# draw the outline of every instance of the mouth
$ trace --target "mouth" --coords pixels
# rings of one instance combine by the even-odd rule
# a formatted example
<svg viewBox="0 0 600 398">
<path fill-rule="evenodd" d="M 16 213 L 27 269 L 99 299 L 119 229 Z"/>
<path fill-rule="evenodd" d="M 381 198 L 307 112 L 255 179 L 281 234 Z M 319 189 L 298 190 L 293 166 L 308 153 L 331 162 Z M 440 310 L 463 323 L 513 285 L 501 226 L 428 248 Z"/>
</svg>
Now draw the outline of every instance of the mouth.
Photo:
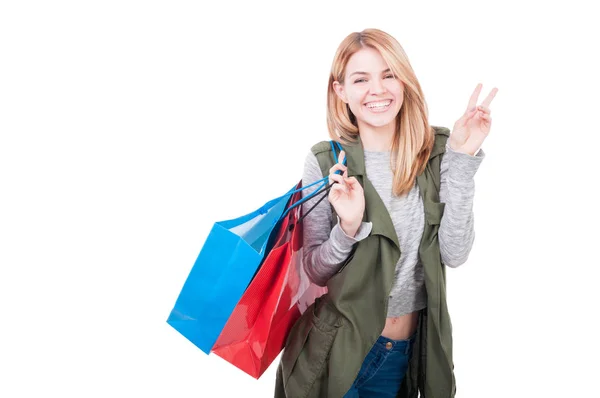
<svg viewBox="0 0 600 398">
<path fill-rule="evenodd" d="M 374 113 L 382 113 L 387 111 L 391 106 L 392 100 L 384 100 L 382 101 L 377 101 L 369 102 L 363 105 L 371 112 Z"/>
</svg>

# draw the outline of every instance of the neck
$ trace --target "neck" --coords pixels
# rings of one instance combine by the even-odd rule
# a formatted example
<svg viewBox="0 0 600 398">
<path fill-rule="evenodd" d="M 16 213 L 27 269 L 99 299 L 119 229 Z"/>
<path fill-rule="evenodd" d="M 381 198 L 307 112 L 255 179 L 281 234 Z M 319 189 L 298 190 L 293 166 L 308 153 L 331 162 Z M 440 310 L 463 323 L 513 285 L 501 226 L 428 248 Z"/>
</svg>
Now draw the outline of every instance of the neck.
<svg viewBox="0 0 600 398">
<path fill-rule="evenodd" d="M 395 120 L 388 124 L 389 125 L 375 127 L 375 126 L 359 124 L 358 128 L 362 143 L 363 149 L 369 151 L 375 151 L 382 152 L 391 150 L 393 140 L 395 131 Z"/>
</svg>

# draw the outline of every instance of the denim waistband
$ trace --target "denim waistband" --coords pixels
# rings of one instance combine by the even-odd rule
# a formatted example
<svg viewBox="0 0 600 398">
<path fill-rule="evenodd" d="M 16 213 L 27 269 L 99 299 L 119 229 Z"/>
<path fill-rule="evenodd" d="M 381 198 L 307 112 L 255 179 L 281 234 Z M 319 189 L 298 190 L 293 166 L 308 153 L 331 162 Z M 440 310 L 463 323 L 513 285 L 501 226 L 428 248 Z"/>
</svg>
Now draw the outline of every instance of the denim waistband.
<svg viewBox="0 0 600 398">
<path fill-rule="evenodd" d="M 407 355 L 409 353 L 416 336 L 416 332 L 412 336 L 407 339 L 400 340 L 396 340 L 388 338 L 383 336 L 379 336 L 375 344 L 374 343 L 374 348 L 379 349 L 386 352 L 393 351 L 398 351 L 403 352 Z"/>
</svg>

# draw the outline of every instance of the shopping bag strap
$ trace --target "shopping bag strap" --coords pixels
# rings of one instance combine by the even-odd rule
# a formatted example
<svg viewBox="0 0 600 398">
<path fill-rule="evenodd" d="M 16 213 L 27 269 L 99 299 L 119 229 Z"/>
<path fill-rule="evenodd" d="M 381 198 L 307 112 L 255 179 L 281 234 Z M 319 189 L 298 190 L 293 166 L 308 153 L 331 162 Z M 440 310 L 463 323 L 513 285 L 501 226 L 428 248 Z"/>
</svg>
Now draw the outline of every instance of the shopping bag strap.
<svg viewBox="0 0 600 398">
<path fill-rule="evenodd" d="M 282 218 L 286 216 L 289 211 L 307 201 L 319 195 L 322 196 L 317 203 L 316 203 L 303 215 L 298 219 L 297 223 L 301 222 L 327 195 L 326 195 L 334 184 L 338 182 L 335 181 L 326 187 L 329 177 L 329 175 L 307 186 L 306 188 L 321 182 L 323 184 L 310 195 L 302 199 L 295 203 L 286 210 L 282 216 Z M 334 143 L 336 144 L 340 152 L 343 150 L 342 146 L 336 141 L 331 140 L 330 143 L 335 162 L 337 165 L 338 161 L 338 157 L 335 148 Z M 334 174 L 340 174 L 343 172 L 341 170 L 337 170 Z M 347 157 L 345 157 L 343 163 L 345 166 L 347 162 Z"/>
<path fill-rule="evenodd" d="M 315 207 L 319 205 L 319 203 L 325 199 L 328 195 L 324 194 L 328 193 L 333 184 L 337 183 L 335 180 L 333 183 L 328 186 L 316 195 L 310 196 L 313 197 L 319 195 L 323 196 L 305 213 L 298 219 L 297 223 L 300 223 Z"/>
</svg>

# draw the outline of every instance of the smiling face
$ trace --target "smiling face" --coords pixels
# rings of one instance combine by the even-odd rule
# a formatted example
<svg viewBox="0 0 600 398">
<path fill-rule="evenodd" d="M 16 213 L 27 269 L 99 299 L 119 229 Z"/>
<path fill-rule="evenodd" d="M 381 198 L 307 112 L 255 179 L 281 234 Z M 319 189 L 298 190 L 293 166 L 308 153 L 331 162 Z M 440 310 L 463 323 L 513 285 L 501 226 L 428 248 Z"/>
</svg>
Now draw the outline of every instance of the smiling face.
<svg viewBox="0 0 600 398">
<path fill-rule="evenodd" d="M 400 80 L 395 77 L 378 51 L 370 47 L 363 47 L 351 56 L 347 63 L 343 85 L 335 80 L 333 87 L 340 99 L 346 103 L 356 118 L 359 130 L 364 126 L 378 128 L 394 124 L 403 102 L 404 86 Z"/>
</svg>

